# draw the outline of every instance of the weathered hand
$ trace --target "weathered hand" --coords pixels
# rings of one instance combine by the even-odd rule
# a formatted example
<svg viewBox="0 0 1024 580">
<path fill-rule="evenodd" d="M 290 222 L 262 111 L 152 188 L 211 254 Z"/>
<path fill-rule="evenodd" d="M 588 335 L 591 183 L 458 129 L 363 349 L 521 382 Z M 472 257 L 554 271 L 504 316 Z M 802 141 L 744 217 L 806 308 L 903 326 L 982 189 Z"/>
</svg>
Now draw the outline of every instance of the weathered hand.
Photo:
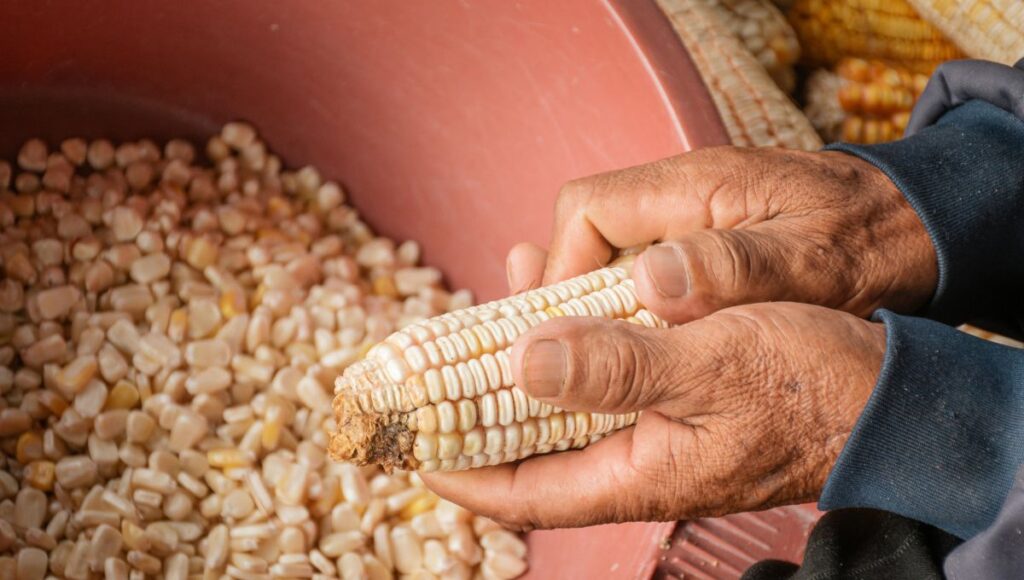
<svg viewBox="0 0 1024 580">
<path fill-rule="evenodd" d="M 579 526 L 609 522 L 680 519 L 757 509 L 815 499 L 871 392 L 881 366 L 885 344 L 884 326 L 844 313 L 810 305 L 779 303 L 733 307 L 672 329 L 653 329 L 593 318 L 559 318 L 543 324 L 519 338 L 512 353 L 516 383 L 536 398 L 573 410 L 609 412 L 643 411 L 637 424 L 581 450 L 534 457 L 522 462 L 460 472 L 422 475 L 427 484 L 441 495 L 472 510 L 519 529 Z"/>
<path fill-rule="evenodd" d="M 928 302 L 937 284 L 937 260 L 933 245 L 918 216 L 882 171 L 856 157 L 834 152 L 809 153 L 781 150 L 723 147 L 700 150 L 646 165 L 574 181 L 563 188 L 556 207 L 555 230 L 550 252 L 531 244 L 519 244 L 509 255 L 509 282 L 514 292 L 584 273 L 606 264 L 615 249 L 658 242 L 639 258 L 633 274 L 641 302 L 668 321 L 685 322 L 732 305 L 781 300 L 819 304 L 865 317 L 880 306 L 907 313 Z"/>
</svg>

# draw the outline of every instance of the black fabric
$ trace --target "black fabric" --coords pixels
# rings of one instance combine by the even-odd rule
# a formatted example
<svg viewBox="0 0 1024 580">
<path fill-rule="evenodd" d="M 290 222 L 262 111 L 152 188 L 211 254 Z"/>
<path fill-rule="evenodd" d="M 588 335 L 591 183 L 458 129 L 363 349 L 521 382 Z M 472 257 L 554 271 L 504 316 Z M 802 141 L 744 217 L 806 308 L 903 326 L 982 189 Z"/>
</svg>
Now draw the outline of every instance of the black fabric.
<svg viewBox="0 0 1024 580">
<path fill-rule="evenodd" d="M 819 521 L 810 535 L 802 565 L 770 560 L 757 563 L 744 573 L 741 580 L 943 580 L 942 561 L 960 543 L 959 539 L 934 527 L 897 515 L 877 510 L 853 508 L 829 512 Z"/>
</svg>

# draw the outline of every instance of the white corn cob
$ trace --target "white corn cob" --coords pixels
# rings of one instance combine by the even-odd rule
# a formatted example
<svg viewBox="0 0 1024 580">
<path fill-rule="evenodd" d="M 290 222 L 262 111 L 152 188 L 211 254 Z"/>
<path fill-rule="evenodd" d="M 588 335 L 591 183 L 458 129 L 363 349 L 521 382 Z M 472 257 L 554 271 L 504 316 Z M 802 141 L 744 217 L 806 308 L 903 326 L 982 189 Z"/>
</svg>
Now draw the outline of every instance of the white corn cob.
<svg viewBox="0 0 1024 580">
<path fill-rule="evenodd" d="M 710 93 L 734 146 L 771 146 L 815 151 L 822 146 L 822 141 L 808 120 L 789 98 L 776 84 L 762 65 L 731 29 L 722 7 L 711 0 L 656 0 L 670 21 L 693 61 Z"/>
<path fill-rule="evenodd" d="M 795 86 L 795 73 L 793 68 L 800 56 L 800 48 L 795 32 L 779 9 L 768 0 L 710 0 L 709 4 L 716 8 L 736 36 L 765 69 L 783 92 L 791 93 Z"/>
<path fill-rule="evenodd" d="M 509 356 L 514 339 L 545 320 L 562 316 L 600 316 L 653 327 L 669 326 L 638 304 L 627 262 L 505 299 L 446 314 L 408 326 L 369 350 L 365 359 L 350 366 L 336 382 L 334 408 L 339 428 L 330 441 L 330 452 L 335 459 L 420 471 L 457 470 L 517 460 L 531 455 L 586 446 L 607 434 L 636 422 L 637 413 L 617 415 L 566 411 L 530 398 L 513 383 Z"/>
</svg>

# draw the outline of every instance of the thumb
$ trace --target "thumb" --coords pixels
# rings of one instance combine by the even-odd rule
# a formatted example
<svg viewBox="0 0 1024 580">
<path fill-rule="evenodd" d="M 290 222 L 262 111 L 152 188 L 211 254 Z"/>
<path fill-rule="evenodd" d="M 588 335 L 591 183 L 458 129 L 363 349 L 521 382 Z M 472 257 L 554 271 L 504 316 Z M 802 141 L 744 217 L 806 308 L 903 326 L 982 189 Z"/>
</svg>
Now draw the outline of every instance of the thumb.
<svg viewBox="0 0 1024 580">
<path fill-rule="evenodd" d="M 749 230 L 707 230 L 692 233 L 681 240 L 663 243 L 649 248 L 637 259 L 632 275 L 640 302 L 652 312 L 668 322 L 677 324 L 691 321 L 730 306 L 760 302 L 807 299 L 812 292 L 814 273 L 801 277 L 800 289 L 791 282 L 792 262 L 801 244 L 781 241 L 774 232 Z"/>
<path fill-rule="evenodd" d="M 597 318 L 567 317 L 550 320 L 532 329 L 517 340 L 512 350 L 511 358 L 513 377 L 517 385 L 533 398 L 567 410 L 608 413 L 629 413 L 655 406 L 674 394 L 670 379 L 679 375 L 670 369 L 683 357 L 670 330 L 648 328 L 623 322 Z"/>
</svg>

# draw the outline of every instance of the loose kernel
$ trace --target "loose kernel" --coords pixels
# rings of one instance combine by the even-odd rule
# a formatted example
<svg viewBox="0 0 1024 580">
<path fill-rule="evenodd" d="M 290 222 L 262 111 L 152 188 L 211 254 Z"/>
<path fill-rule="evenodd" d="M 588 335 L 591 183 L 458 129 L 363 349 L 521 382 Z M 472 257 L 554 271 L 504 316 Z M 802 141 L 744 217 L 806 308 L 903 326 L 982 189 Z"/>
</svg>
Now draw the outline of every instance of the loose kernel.
<svg viewBox="0 0 1024 580">
<path fill-rule="evenodd" d="M 28 171 L 41 172 L 45 170 L 47 161 L 48 151 L 46 144 L 41 139 L 30 139 L 24 143 L 18 153 L 17 160 L 19 166 L 23 169 Z"/>
<path fill-rule="evenodd" d="M 373 281 L 373 292 L 375 295 L 393 299 L 399 297 L 399 291 L 396 285 L 393 277 L 385 275 L 376 277 Z"/>
<path fill-rule="evenodd" d="M 247 307 L 245 298 L 241 291 L 234 290 L 227 290 L 221 294 L 219 301 L 219 305 L 221 313 L 225 319 L 229 319 L 239 315 L 247 311 Z"/>
<path fill-rule="evenodd" d="M 30 431 L 21 435 L 18 439 L 16 447 L 16 458 L 19 463 L 26 465 L 33 461 L 43 458 L 43 444 L 42 437 L 36 432 Z"/>
<path fill-rule="evenodd" d="M 105 410 L 132 409 L 137 405 L 140 399 L 139 392 L 135 385 L 127 381 L 123 380 L 117 383 L 109 393 L 104 408 Z"/>
<path fill-rule="evenodd" d="M 227 469 L 237 467 L 245 467 L 251 464 L 252 461 L 249 455 L 237 449 L 226 448 L 212 450 L 207 453 L 207 460 L 210 466 L 223 469 Z"/>
<path fill-rule="evenodd" d="M 437 503 L 437 497 L 431 494 L 421 494 L 414 500 L 401 509 L 399 513 L 400 518 L 407 521 L 427 512 L 435 507 Z"/>
</svg>

